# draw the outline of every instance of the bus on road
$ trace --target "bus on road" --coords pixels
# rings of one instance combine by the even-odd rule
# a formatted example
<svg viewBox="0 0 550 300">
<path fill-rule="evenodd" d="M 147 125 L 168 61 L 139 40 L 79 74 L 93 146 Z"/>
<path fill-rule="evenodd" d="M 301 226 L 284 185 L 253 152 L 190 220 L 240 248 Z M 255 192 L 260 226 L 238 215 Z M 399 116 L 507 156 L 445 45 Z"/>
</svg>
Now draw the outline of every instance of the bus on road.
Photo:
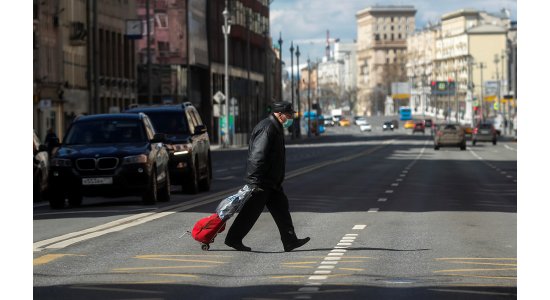
<svg viewBox="0 0 550 300">
<path fill-rule="evenodd" d="M 400 107 L 399 110 L 400 120 L 410 120 L 412 119 L 412 115 L 411 108 L 409 107 Z"/>
</svg>

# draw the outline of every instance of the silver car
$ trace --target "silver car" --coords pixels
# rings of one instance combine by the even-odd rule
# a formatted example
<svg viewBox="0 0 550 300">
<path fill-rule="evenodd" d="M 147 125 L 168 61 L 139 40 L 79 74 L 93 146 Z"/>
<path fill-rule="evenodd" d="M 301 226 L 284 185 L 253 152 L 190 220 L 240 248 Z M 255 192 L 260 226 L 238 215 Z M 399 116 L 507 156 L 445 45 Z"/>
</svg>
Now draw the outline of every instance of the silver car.
<svg viewBox="0 0 550 300">
<path fill-rule="evenodd" d="M 449 124 L 445 125 L 441 125 L 434 138 L 434 149 L 438 151 L 440 147 L 447 147 L 449 146 L 454 147 L 458 147 L 462 150 L 466 150 L 466 142 L 464 129 L 460 125 L 456 124 Z"/>
</svg>

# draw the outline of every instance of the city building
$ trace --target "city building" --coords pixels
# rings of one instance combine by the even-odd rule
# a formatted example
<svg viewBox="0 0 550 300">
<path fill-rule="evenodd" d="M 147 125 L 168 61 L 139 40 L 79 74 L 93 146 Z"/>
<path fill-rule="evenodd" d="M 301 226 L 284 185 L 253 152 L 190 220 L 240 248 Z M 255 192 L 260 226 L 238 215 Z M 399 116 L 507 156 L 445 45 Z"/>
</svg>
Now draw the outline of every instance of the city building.
<svg viewBox="0 0 550 300">
<path fill-rule="evenodd" d="M 57 0 L 53 1 L 34 1 L 33 59 L 34 63 L 33 84 L 34 103 L 33 110 L 33 126 L 42 139 L 50 127 L 61 137 L 74 118 L 80 114 L 103 113 L 118 111 L 136 102 L 135 87 L 136 70 L 134 42 L 126 38 L 126 20 L 135 19 L 135 1 L 112 1 Z"/>
<path fill-rule="evenodd" d="M 393 6 L 371 6 L 356 13 L 357 25 L 357 100 L 355 109 L 356 113 L 370 116 L 380 114 L 384 111 L 384 100 L 390 93 L 391 83 L 407 81 L 405 66 L 406 62 L 407 37 L 415 31 L 415 19 L 416 9 L 412 6 Z M 401 103 L 408 103 L 408 98 Z"/>
<path fill-rule="evenodd" d="M 507 81 L 503 79 L 503 75 L 508 73 L 507 66 L 504 59 L 507 47 L 507 33 L 510 26 L 509 14 L 503 13 L 498 15 L 470 9 L 463 9 L 441 16 L 441 30 L 436 41 L 436 53 L 434 63 L 433 81 L 441 81 L 454 82 L 456 87 L 454 94 L 435 97 L 438 116 L 461 122 L 470 123 L 482 116 L 474 114 L 478 107 L 482 108 L 484 116 L 493 116 L 498 112 L 502 112 L 503 106 L 498 104 L 503 97 L 503 92 Z"/>
</svg>

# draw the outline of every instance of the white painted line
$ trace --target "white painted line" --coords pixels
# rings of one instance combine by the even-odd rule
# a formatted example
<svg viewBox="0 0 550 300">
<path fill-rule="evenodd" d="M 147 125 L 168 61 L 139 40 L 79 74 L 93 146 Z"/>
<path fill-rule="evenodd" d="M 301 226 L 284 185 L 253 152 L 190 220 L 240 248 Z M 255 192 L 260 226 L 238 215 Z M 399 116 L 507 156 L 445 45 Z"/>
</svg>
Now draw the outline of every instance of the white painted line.
<svg viewBox="0 0 550 300">
<path fill-rule="evenodd" d="M 354 230 L 360 230 L 364 229 L 367 225 L 356 225 L 351 229 Z"/>
<path fill-rule="evenodd" d="M 327 255 L 332 256 L 343 256 L 344 254 L 345 253 L 341 253 L 335 252 L 334 253 L 332 252 Z"/>
<path fill-rule="evenodd" d="M 314 274 L 318 275 L 323 274 L 329 274 L 333 271 L 325 270 L 316 270 L 318 271 L 314 271 Z"/>
<path fill-rule="evenodd" d="M 334 249 L 332 250 L 331 251 L 331 252 L 336 253 L 344 253 L 348 251 L 344 249 Z"/>
<path fill-rule="evenodd" d="M 512 178 L 514 176 L 508 175 L 507 174 L 507 178 Z"/>
<path fill-rule="evenodd" d="M 346 249 L 349 247 L 347 246 L 336 246 L 333 248 L 338 249 Z"/>
<path fill-rule="evenodd" d="M 389 193 L 393 193 L 393 190 L 387 190 L 384 192 Z"/>
<path fill-rule="evenodd" d="M 330 261 L 339 260 L 342 258 L 340 257 L 325 257 L 324 260 L 326 261 Z"/>
<path fill-rule="evenodd" d="M 403 170 L 402 173 L 408 173 L 408 171 L 407 170 Z"/>
<path fill-rule="evenodd" d="M 501 171 L 501 174 L 505 174 L 507 173 L 503 171 L 502 173 Z"/>
<path fill-rule="evenodd" d="M 333 269 L 336 267 L 334 266 L 318 266 L 319 269 Z"/>
<path fill-rule="evenodd" d="M 339 243 L 336 245 L 341 246 L 349 246 L 352 244 L 350 243 Z"/>
<path fill-rule="evenodd" d="M 378 202 L 383 202 L 387 201 L 387 198 L 380 198 L 379 197 Z"/>
<path fill-rule="evenodd" d="M 311 276 L 307 279 L 312 280 L 325 280 L 329 277 L 325 275 L 314 275 L 316 276 Z"/>
<path fill-rule="evenodd" d="M 399 183 L 392 183 L 391 186 L 395 186 L 393 187 L 399 186 Z"/>
<path fill-rule="evenodd" d="M 298 291 L 303 292 L 315 292 L 319 291 L 319 287 L 303 287 L 299 289 L 298 290 Z"/>
<path fill-rule="evenodd" d="M 400 182 L 404 180 L 402 178 L 398 178 L 397 177 L 396 181 Z"/>
<path fill-rule="evenodd" d="M 356 238 L 356 236 L 346 236 L 342 237 L 342 240 L 355 240 Z"/>
<path fill-rule="evenodd" d="M 353 234 L 349 233 L 344 236 L 358 236 L 358 234 Z"/>
<path fill-rule="evenodd" d="M 402 177 L 406 177 L 406 175 L 405 174 L 401 174 L 398 176 Z"/>
<path fill-rule="evenodd" d="M 379 210 L 379 208 L 371 208 L 366 212 L 372 212 L 370 213 L 374 212 L 378 212 Z"/>
<path fill-rule="evenodd" d="M 338 261 L 322 261 L 321 264 L 329 264 L 334 265 L 338 263 Z"/>
</svg>

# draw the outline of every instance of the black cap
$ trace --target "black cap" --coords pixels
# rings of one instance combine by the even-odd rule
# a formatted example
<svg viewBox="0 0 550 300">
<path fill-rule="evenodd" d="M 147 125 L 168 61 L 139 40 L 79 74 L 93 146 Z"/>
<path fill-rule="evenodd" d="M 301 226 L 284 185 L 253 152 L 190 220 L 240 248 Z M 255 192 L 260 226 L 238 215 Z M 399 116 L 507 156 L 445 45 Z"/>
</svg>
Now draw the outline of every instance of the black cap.
<svg viewBox="0 0 550 300">
<path fill-rule="evenodd" d="M 275 112 L 287 113 L 294 114 L 295 112 L 293 109 L 292 105 L 290 102 L 286 101 L 282 101 L 280 102 L 276 102 L 272 103 L 272 111 Z"/>
</svg>

